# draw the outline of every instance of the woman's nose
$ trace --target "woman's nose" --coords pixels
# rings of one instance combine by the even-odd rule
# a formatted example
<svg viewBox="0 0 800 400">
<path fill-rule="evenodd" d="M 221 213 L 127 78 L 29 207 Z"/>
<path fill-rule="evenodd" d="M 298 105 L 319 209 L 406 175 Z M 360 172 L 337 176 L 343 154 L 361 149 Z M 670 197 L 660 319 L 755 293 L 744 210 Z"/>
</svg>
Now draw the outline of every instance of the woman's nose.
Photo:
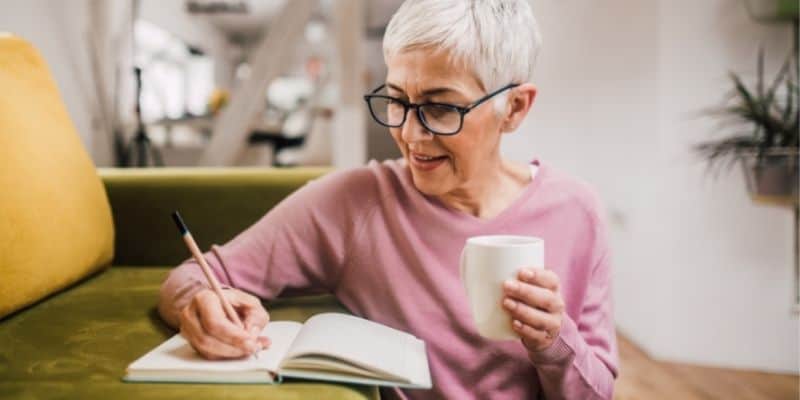
<svg viewBox="0 0 800 400">
<path fill-rule="evenodd" d="M 401 136 L 404 141 L 408 143 L 427 140 L 431 140 L 433 138 L 433 134 L 428 131 L 422 124 L 419 119 L 417 114 L 416 109 L 409 109 L 406 121 L 401 127 Z"/>
</svg>

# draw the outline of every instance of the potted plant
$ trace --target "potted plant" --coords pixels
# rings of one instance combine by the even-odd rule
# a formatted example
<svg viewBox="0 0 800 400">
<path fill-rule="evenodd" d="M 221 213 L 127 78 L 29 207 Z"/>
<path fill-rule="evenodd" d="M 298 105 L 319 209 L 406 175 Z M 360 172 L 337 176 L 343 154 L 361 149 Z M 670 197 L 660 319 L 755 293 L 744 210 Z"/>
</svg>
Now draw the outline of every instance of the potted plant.
<svg viewBox="0 0 800 400">
<path fill-rule="evenodd" d="M 722 119 L 726 126 L 735 127 L 731 135 L 721 139 L 703 142 L 695 146 L 695 150 L 708 160 L 710 168 L 722 163 L 730 166 L 738 161 L 743 168 L 749 193 L 755 201 L 795 205 L 798 201 L 798 173 L 800 169 L 798 162 L 798 147 L 800 140 L 798 133 L 800 117 L 800 90 L 798 86 L 798 64 L 793 51 L 768 86 L 764 76 L 764 49 L 759 52 L 757 79 L 754 87 L 749 87 L 737 73 L 730 73 L 733 89 L 724 106 L 710 110 L 708 114 Z"/>
</svg>

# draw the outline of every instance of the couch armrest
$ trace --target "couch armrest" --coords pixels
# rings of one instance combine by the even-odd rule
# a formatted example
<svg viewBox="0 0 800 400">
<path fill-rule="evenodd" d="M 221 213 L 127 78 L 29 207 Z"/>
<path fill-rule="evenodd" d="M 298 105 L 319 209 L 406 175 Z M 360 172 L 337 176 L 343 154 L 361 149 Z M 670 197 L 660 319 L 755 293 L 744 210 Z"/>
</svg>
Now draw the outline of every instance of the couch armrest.
<svg viewBox="0 0 800 400">
<path fill-rule="evenodd" d="M 327 168 L 304 168 L 283 169 L 241 168 L 166 168 L 132 169 L 100 168 L 98 172 L 104 183 L 113 214 L 115 233 L 115 257 L 113 263 L 117 265 L 176 265 L 190 256 L 178 234 L 170 217 L 172 211 L 177 210 L 181 213 L 200 247 L 205 250 L 212 244 L 223 244 L 256 221 L 281 200 L 308 181 L 322 175 L 331 170 Z"/>
</svg>

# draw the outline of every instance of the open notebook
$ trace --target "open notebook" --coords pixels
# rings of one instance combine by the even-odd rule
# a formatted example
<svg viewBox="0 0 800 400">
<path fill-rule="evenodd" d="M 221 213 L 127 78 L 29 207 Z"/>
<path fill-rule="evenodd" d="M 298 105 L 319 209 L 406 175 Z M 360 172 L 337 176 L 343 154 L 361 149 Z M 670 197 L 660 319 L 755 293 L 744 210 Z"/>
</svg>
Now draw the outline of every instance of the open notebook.
<svg viewBox="0 0 800 400">
<path fill-rule="evenodd" d="M 303 324 L 291 321 L 275 321 L 268 323 L 262 334 L 272 340 L 271 346 L 254 357 L 237 360 L 212 361 L 202 358 L 180 334 L 175 335 L 128 366 L 124 381 L 165 382 L 272 383 L 281 381 L 282 377 L 291 377 L 374 385 L 414 388 L 431 388 L 431 381 L 424 342 L 409 334 L 368 320 L 340 313 L 325 313 L 313 316 Z"/>
</svg>

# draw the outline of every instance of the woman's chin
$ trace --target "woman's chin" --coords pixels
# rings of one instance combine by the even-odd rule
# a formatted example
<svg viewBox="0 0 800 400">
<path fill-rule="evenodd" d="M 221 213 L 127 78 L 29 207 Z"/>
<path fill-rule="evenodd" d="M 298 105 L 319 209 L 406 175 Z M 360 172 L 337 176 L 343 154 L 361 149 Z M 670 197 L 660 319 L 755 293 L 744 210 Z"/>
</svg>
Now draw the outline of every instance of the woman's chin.
<svg viewBox="0 0 800 400">
<path fill-rule="evenodd" d="M 421 175 L 412 170 L 412 180 L 417 190 L 426 195 L 431 196 L 437 196 L 446 192 L 446 186 L 444 183 L 445 179 L 435 179 L 433 176 Z"/>
</svg>

